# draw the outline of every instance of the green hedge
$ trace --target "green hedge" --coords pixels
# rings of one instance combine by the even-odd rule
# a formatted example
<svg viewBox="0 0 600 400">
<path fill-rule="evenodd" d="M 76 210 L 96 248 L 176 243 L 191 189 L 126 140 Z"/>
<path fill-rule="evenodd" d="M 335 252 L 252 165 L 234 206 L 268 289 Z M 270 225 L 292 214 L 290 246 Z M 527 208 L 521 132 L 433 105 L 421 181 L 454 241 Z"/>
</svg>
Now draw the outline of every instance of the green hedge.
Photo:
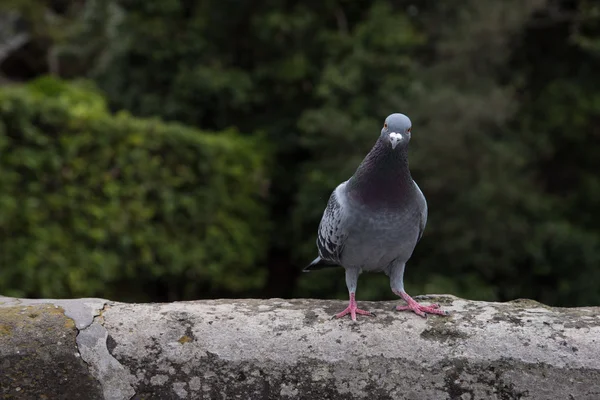
<svg viewBox="0 0 600 400">
<path fill-rule="evenodd" d="M 251 139 L 229 131 L 210 134 L 176 124 L 169 124 L 156 120 L 135 118 L 125 113 L 110 115 L 101 94 L 86 83 L 68 83 L 43 77 L 25 86 L 14 86 L 0 90 L 0 294 L 17 296 L 98 296 L 126 300 L 175 300 L 248 292 L 263 286 L 266 272 L 259 267 L 267 245 L 268 221 L 263 196 L 267 155 L 258 139 Z"/>
</svg>

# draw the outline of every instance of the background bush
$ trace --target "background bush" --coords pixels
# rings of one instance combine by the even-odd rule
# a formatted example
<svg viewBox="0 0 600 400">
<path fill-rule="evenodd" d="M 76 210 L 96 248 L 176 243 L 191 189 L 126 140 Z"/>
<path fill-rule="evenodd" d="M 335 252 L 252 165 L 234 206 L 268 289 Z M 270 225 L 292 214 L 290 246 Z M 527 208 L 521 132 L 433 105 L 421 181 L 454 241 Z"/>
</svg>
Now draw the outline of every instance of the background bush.
<svg viewBox="0 0 600 400">
<path fill-rule="evenodd" d="M 248 224 L 236 231 L 242 244 L 235 251 L 255 255 L 245 271 L 264 275 L 262 281 L 244 286 L 245 279 L 219 257 L 201 288 L 183 290 L 188 281 L 179 271 L 159 281 L 164 287 L 169 281 L 171 297 L 272 296 L 347 297 L 341 269 L 300 275 L 300 271 L 315 255 L 316 228 L 330 193 L 339 182 L 348 178 L 377 138 L 384 117 L 397 110 L 411 116 L 414 131 L 410 153 L 411 171 L 427 198 L 430 212 L 427 229 L 406 270 L 406 284 L 410 294 L 443 292 L 476 299 L 501 300 L 528 297 L 553 305 L 600 304 L 600 292 L 593 283 L 600 281 L 600 134 L 600 8 L 595 0 L 422 1 L 401 0 L 297 2 L 291 1 L 86 0 L 82 2 L 10 0 L 1 4 L 17 17 L 14 24 L 4 23 L 0 34 L 12 26 L 12 37 L 27 33 L 31 39 L 0 62 L 0 72 L 14 82 L 48 74 L 70 79 L 84 77 L 94 82 L 106 97 L 106 105 L 113 113 L 125 110 L 139 117 L 155 117 L 218 133 L 235 129 L 256 140 L 255 147 L 242 145 L 240 158 L 269 153 L 269 163 L 264 173 L 270 185 L 252 189 L 265 194 L 262 213 L 239 215 L 230 208 L 223 214 Z M 361 276 L 357 296 L 362 299 L 394 298 L 385 275 Z M 148 286 L 133 297 L 164 298 L 165 288 Z M 239 282 L 239 291 L 225 291 L 214 282 Z M 104 219 L 96 228 L 108 231 L 113 219 Z M 130 273 L 131 281 L 146 279 L 146 272 Z M 75 104 L 96 101 L 83 95 Z M 262 240 L 262 246 L 254 246 L 255 231 Z M 128 259 L 123 256 L 113 265 L 125 265 Z M 203 205 L 204 198 L 193 196 L 189 199 Z M 10 287 L 27 286 L 28 278 Z M 21 263 L 7 267 L 21 271 Z"/>
<path fill-rule="evenodd" d="M 228 295 L 251 292 L 264 285 L 265 271 L 259 267 L 265 250 L 268 220 L 262 198 L 266 182 L 264 173 L 266 154 L 257 141 L 229 131 L 212 134 L 157 120 L 133 118 L 126 113 L 110 114 L 100 93 L 84 84 L 69 84 L 48 78 L 34 81 L 26 86 L 3 88 L 0 94 L 0 293 L 18 296 L 98 296 L 134 300 L 152 300 L 202 297 L 204 293 Z"/>
</svg>

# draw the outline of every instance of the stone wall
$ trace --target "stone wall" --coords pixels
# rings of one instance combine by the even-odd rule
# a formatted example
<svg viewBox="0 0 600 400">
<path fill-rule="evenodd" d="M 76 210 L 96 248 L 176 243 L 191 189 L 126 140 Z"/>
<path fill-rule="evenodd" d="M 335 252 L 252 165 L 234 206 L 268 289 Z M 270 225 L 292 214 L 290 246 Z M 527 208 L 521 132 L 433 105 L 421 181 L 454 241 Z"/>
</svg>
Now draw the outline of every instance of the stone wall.
<svg viewBox="0 0 600 400">
<path fill-rule="evenodd" d="M 7 399 L 417 399 L 600 399 L 600 308 L 553 308 L 528 300 L 499 303 L 469 301 L 450 296 L 420 297 L 421 302 L 437 302 L 452 313 L 450 317 L 431 316 L 425 320 L 412 313 L 393 311 L 396 302 L 359 302 L 359 306 L 378 313 L 376 317 L 359 316 L 358 321 L 331 319 L 331 315 L 346 307 L 346 302 L 313 300 L 221 300 L 151 304 L 126 304 L 101 299 L 39 300 L 0 297 L 0 398 Z"/>
</svg>

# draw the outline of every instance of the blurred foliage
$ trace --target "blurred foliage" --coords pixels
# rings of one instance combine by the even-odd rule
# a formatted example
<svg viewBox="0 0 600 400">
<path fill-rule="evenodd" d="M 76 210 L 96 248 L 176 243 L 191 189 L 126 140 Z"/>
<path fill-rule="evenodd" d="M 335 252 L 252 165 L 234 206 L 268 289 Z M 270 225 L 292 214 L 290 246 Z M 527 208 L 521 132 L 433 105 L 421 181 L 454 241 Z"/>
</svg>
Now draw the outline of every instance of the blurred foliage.
<svg viewBox="0 0 600 400">
<path fill-rule="evenodd" d="M 464 297 L 494 300 L 528 297 L 554 305 L 600 304 L 600 292 L 592 284 L 600 279 L 600 74 L 600 8 L 593 0 L 507 0 L 502 2 L 477 0 L 373 1 L 328 0 L 315 4 L 281 1 L 89 0 L 61 9 L 58 1 L 10 0 L 24 10 L 51 9 L 61 23 L 48 25 L 54 73 L 66 77 L 87 76 L 106 94 L 110 110 L 126 110 L 140 117 L 154 116 L 214 131 L 234 128 L 248 136 L 268 139 L 255 144 L 272 157 L 266 215 L 237 216 L 250 227 L 240 237 L 258 228 L 267 243 L 254 248 L 244 262 L 246 271 L 266 271 L 266 280 L 239 289 L 239 295 L 347 297 L 341 268 L 299 275 L 300 269 L 316 255 L 316 228 L 330 193 L 339 182 L 348 178 L 377 138 L 384 116 L 401 111 L 412 118 L 411 171 L 429 201 L 429 223 L 405 274 L 409 293 L 449 292 Z M 363 275 L 359 282 L 358 299 L 394 298 L 385 275 Z M 225 282 L 246 280 L 226 264 L 214 263 Z M 41 33 L 49 22 L 36 22 L 43 13 L 22 12 Z M 187 297 L 224 295 L 219 291 L 204 287 Z M 143 292 L 154 299 L 160 293 L 150 287 Z M 172 279 L 182 275 L 173 267 Z"/>
<path fill-rule="evenodd" d="M 250 292 L 264 285 L 265 270 L 258 267 L 266 247 L 267 219 L 263 196 L 266 155 L 257 139 L 244 138 L 232 131 L 211 134 L 178 125 L 134 118 L 125 113 L 109 114 L 103 97 L 87 83 L 67 84 L 51 78 L 41 78 L 23 86 L 1 89 L 0 95 L 0 287 L 2 294 L 21 296 L 99 296 L 130 300 L 163 300 L 202 297 L 203 293 L 231 295 Z"/>
</svg>

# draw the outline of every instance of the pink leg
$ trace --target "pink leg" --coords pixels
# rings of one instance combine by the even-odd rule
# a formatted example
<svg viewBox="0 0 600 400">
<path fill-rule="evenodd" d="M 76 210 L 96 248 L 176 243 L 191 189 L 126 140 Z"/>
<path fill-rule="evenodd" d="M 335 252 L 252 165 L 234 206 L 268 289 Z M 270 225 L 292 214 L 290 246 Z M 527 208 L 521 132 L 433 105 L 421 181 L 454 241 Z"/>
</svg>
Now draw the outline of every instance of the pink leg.
<svg viewBox="0 0 600 400">
<path fill-rule="evenodd" d="M 445 315 L 445 316 L 450 314 L 446 311 L 439 310 L 440 306 L 437 304 L 433 304 L 429 306 L 425 306 L 420 304 L 414 300 L 407 293 L 394 290 L 395 294 L 401 297 L 407 302 L 407 306 L 397 306 L 395 309 L 399 311 L 410 310 L 414 312 L 418 315 L 422 317 L 426 317 L 426 313 L 432 314 Z"/>
<path fill-rule="evenodd" d="M 375 316 L 375 314 L 371 312 L 363 310 L 357 308 L 357 304 L 355 300 L 355 294 L 351 292 L 350 294 L 350 298 L 348 307 L 343 311 L 335 315 L 336 318 L 340 318 L 350 313 L 352 320 L 356 322 L 356 314 L 372 316 Z"/>
</svg>

